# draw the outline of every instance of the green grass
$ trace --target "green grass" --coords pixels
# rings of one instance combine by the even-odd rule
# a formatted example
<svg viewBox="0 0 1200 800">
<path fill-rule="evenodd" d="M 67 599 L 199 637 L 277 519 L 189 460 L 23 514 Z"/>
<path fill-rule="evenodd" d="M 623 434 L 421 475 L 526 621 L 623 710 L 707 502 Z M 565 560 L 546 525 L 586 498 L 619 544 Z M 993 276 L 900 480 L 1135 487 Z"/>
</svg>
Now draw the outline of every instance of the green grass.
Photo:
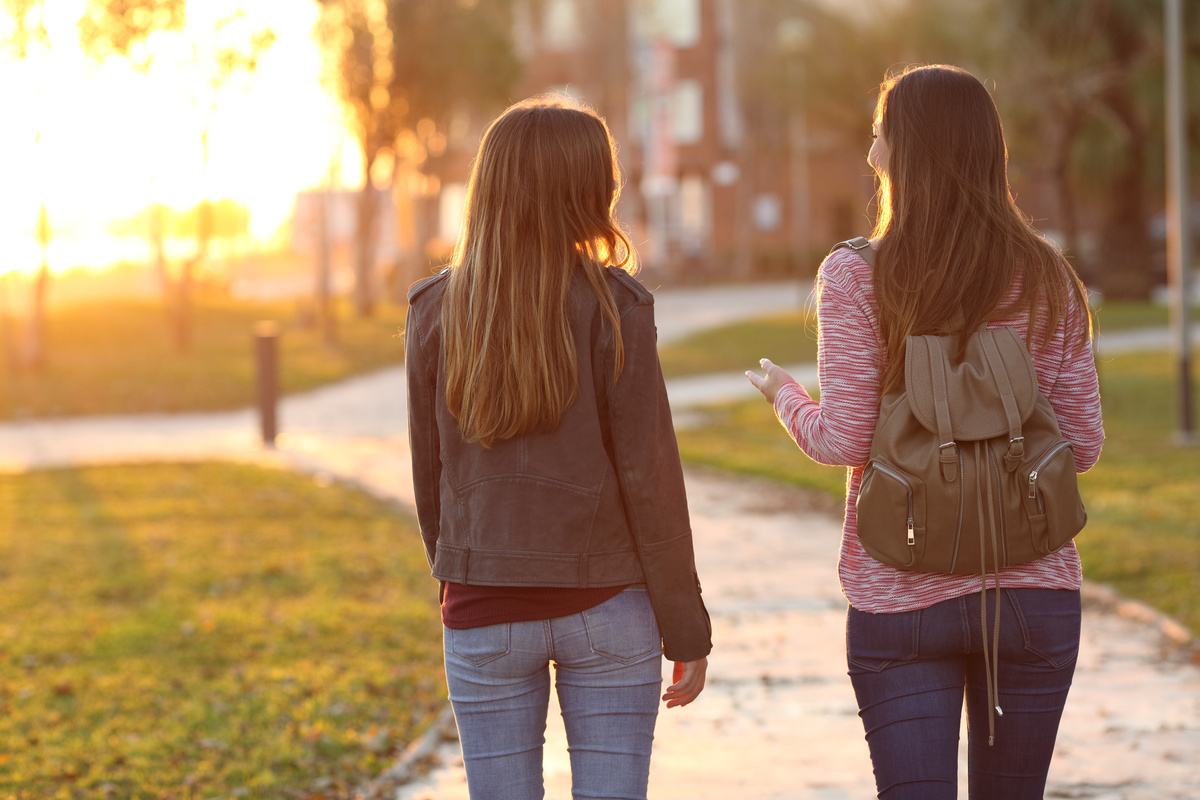
<svg viewBox="0 0 1200 800">
<path fill-rule="evenodd" d="M 1194 632 L 1200 632 L 1200 604 L 1196 584 L 1200 562 L 1200 446 L 1181 447 L 1174 441 L 1179 422 L 1175 360 L 1167 353 L 1129 355 L 1107 359 L 1099 365 L 1107 437 L 1099 465 L 1081 478 L 1081 487 L 1090 521 L 1078 541 L 1086 577 L 1108 584 L 1175 617 Z M 1193 362 L 1200 358 L 1199 350 L 1193 356 Z"/>
<path fill-rule="evenodd" d="M 768 316 L 698 333 L 683 340 L 660 347 L 660 357 L 665 377 L 670 378 L 713 372 L 735 372 L 753 368 L 761 357 L 767 357 L 778 364 L 815 362 L 817 354 L 816 316 L 798 312 Z M 1097 329 L 1107 332 L 1168 324 L 1168 312 L 1166 307 L 1149 303 L 1113 302 L 1104 304 L 1094 312 Z"/>
<path fill-rule="evenodd" d="M 279 346 L 280 386 L 283 393 L 300 391 L 402 361 L 404 309 L 381 305 L 373 318 L 359 319 L 346 308 L 340 309 L 337 347 L 325 347 L 316 328 L 299 325 L 295 305 L 288 303 L 254 303 L 216 298 L 198 299 L 194 313 L 193 347 L 189 353 L 179 353 L 172 342 L 161 302 L 128 300 L 80 305 L 53 311 L 47 323 L 47 364 L 41 372 L 13 371 L 0 360 L 0 419 L 105 414 L 215 410 L 245 407 L 256 402 L 256 374 L 252 329 L 257 320 L 275 320 L 280 326 Z"/>
<path fill-rule="evenodd" d="M 294 303 L 256 303 L 208 297 L 197 299 L 192 351 L 177 353 L 170 337 L 161 302 L 129 300 L 84 304 L 53 311 L 48 322 L 47 364 L 41 372 L 16 371 L 0 360 L 0 420 L 102 414 L 220 410 L 251 406 L 256 398 L 252 329 L 256 321 L 270 319 L 280 323 L 280 380 L 283 393 L 300 391 L 402 361 L 404 308 L 381 304 L 375 317 L 360 320 L 345 306 L 339 309 L 338 345 L 325 347 L 316 328 L 299 324 Z M 816 355 L 815 320 L 800 311 L 743 322 L 702 333 L 660 348 L 664 372 L 668 378 L 718 371 L 742 371 L 766 356 L 781 364 L 815 361 Z M 1111 303 L 1099 309 L 1098 320 L 1104 331 L 1166 323 L 1167 309 L 1147 303 Z"/>
<path fill-rule="evenodd" d="M 416 532 L 394 507 L 349 488 L 275 470 L 241 465 L 200 464 L 97 467 L 0 476 L 0 784 L 4 798 L 313 798 L 339 796 L 381 770 L 436 715 L 444 699 L 437 597 Z"/>
<path fill-rule="evenodd" d="M 846 468 L 821 465 L 813 461 L 802 453 L 775 418 L 770 405 L 761 399 L 715 405 L 701 410 L 697 424 L 679 428 L 677 432 L 681 457 L 686 461 L 776 480 L 824 493 L 840 501 L 844 499 Z"/>
<path fill-rule="evenodd" d="M 1087 578 L 1107 584 L 1170 615 L 1194 631 L 1200 631 L 1200 605 L 1194 579 L 1200 567 L 1200 447 L 1180 447 L 1173 441 L 1178 419 L 1173 358 L 1165 353 L 1125 355 L 1104 360 L 1100 365 L 1106 440 L 1099 464 L 1079 479 L 1090 522 L 1077 540 Z M 823 492 L 843 502 L 845 468 L 816 465 L 795 447 L 765 401 L 755 400 L 706 409 L 703 424 L 679 430 L 680 452 L 685 460 L 730 470 L 760 475 Z"/>
<path fill-rule="evenodd" d="M 798 311 L 738 323 L 698 333 L 676 343 L 661 345 L 659 350 L 664 376 L 670 378 L 713 372 L 730 372 L 743 371 L 757 364 L 759 358 L 768 357 L 780 365 L 815 361 L 817 354 L 815 317 Z"/>
<path fill-rule="evenodd" d="M 1116 301 L 1102 301 L 1094 310 L 1094 323 L 1099 331 L 1109 332 L 1143 327 L 1166 326 L 1169 321 L 1169 311 L 1167 306 L 1148 302 Z"/>
</svg>

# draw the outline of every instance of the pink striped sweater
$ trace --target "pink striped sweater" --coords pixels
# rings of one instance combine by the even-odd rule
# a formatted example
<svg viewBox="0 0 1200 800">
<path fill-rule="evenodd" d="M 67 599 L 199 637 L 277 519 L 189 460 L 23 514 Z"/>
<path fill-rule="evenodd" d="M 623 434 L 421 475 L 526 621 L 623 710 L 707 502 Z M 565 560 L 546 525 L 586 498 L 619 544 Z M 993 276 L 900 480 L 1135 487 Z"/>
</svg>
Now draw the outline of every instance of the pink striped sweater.
<svg viewBox="0 0 1200 800">
<path fill-rule="evenodd" d="M 845 597 L 856 609 L 872 613 L 900 612 L 928 607 L 938 602 L 980 591 L 979 576 L 908 572 L 880 563 L 866 554 L 857 537 L 856 501 L 877 418 L 880 383 L 887 364 L 872 287 L 870 266 L 854 251 L 839 248 L 824 260 L 817 279 L 819 334 L 818 349 L 820 401 L 814 401 L 802 386 L 792 381 L 780 388 L 775 401 L 776 415 L 803 452 L 821 464 L 848 466 L 845 517 L 838 570 Z M 1083 324 L 1077 309 L 1073 309 L 1044 346 L 1035 346 L 1032 355 L 1040 388 L 1055 410 L 1063 435 L 1072 443 L 1078 473 L 1088 470 L 1098 459 L 1103 439 L 1098 382 L 1091 350 L 1069 346 L 1068 327 Z M 1029 563 L 1000 571 L 1001 587 L 1078 589 L 1082 579 L 1078 553 L 1072 541 L 1058 552 Z M 988 327 L 1011 326 L 1024 337 L 1026 316 L 991 322 Z"/>
</svg>

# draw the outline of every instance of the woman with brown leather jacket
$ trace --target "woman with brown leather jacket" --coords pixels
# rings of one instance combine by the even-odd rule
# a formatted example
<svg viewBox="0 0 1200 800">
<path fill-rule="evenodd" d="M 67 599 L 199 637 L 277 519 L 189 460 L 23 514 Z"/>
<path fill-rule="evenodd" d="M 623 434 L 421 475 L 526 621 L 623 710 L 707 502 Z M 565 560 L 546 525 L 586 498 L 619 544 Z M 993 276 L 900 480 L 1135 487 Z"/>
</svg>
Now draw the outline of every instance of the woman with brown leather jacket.
<svg viewBox="0 0 1200 800">
<path fill-rule="evenodd" d="M 696 574 L 682 474 L 656 348 L 652 296 L 624 270 L 637 268 L 633 248 L 612 217 L 620 186 L 612 135 L 596 114 L 568 100 L 537 98 L 514 105 L 488 127 L 472 170 L 463 233 L 450 268 L 412 287 L 406 331 L 409 419 L 418 519 L 433 574 L 440 582 L 447 682 L 459 729 L 471 798 L 542 798 L 542 755 L 552 662 L 570 750 L 574 794 L 592 797 L 645 797 L 664 657 L 676 662 L 674 682 L 663 695 L 668 707 L 688 705 L 703 690 L 711 630 Z"/>
</svg>

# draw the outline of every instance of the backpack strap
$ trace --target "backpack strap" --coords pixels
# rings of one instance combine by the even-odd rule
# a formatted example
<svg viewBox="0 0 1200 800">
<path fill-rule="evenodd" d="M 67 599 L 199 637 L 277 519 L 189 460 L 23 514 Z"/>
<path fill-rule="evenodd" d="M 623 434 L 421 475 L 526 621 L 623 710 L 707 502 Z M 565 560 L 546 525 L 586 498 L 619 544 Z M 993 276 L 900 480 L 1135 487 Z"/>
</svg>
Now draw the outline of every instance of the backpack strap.
<svg viewBox="0 0 1200 800">
<path fill-rule="evenodd" d="M 869 239 L 861 236 L 837 243 L 831 250 L 830 253 L 843 248 L 854 250 L 861 257 L 873 268 L 874 266 L 874 250 Z"/>
<path fill-rule="evenodd" d="M 931 384 L 939 443 L 939 458 L 944 478 L 949 482 L 954 482 L 958 472 L 958 454 L 951 420 L 945 363 L 939 340 L 935 337 L 909 337 L 907 346 L 911 348 L 916 340 L 927 346 L 925 357 L 929 359 Z"/>
<path fill-rule="evenodd" d="M 999 393 L 1009 430 L 1009 446 L 1005 458 L 1006 469 L 1014 473 L 1024 455 L 1024 439 L 1022 435 L 1021 418 L 1014 392 L 1009 376 L 993 338 L 989 336 L 981 336 L 980 340 L 985 355 L 991 367 L 996 386 Z"/>
</svg>

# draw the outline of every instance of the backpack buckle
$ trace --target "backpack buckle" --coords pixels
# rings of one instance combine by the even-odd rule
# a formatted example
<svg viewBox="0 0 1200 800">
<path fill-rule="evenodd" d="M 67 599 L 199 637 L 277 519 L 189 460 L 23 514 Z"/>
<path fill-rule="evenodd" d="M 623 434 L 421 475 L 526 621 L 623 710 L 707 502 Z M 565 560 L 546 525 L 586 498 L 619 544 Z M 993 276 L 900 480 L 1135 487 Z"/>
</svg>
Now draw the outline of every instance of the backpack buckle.
<svg viewBox="0 0 1200 800">
<path fill-rule="evenodd" d="M 1005 461 L 1007 469 L 1011 472 L 1016 470 L 1019 465 L 1020 461 L 1024 456 L 1024 436 L 1018 436 L 1010 439 L 1008 451 L 1005 456 Z"/>
<path fill-rule="evenodd" d="M 953 482 L 957 474 L 957 469 L 958 455 L 956 443 L 952 441 L 939 445 L 939 459 L 942 465 L 942 470 L 944 478 L 948 481 Z"/>
</svg>

